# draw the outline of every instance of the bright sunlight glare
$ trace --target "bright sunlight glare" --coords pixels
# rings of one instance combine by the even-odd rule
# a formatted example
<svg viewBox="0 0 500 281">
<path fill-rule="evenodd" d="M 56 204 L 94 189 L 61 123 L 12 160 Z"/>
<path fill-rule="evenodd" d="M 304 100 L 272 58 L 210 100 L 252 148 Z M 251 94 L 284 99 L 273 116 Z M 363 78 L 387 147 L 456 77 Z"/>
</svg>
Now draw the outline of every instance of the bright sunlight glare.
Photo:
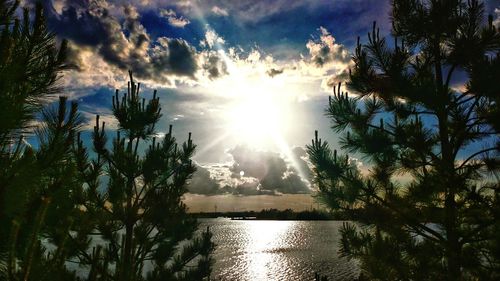
<svg viewBox="0 0 500 281">
<path fill-rule="evenodd" d="M 265 93 L 249 93 L 233 104 L 230 109 L 228 127 L 232 134 L 237 134 L 242 141 L 250 145 L 259 146 L 265 145 L 269 142 L 272 142 L 276 135 L 281 133 L 281 130 L 285 127 L 287 122 L 284 108 L 281 108 L 280 105 L 273 101 L 273 98 Z"/>
<path fill-rule="evenodd" d="M 206 147 L 211 147 L 218 143 L 229 139 L 239 144 L 244 144 L 257 150 L 277 150 L 284 155 L 302 176 L 302 171 L 295 161 L 286 137 L 293 130 L 294 122 L 301 121 L 300 112 L 293 110 L 304 97 L 301 93 L 306 90 L 294 83 L 295 78 L 284 73 L 278 76 L 271 77 L 267 74 L 268 66 L 264 64 L 254 63 L 242 63 L 241 59 L 228 56 L 224 50 L 220 49 L 219 53 L 227 65 L 229 74 L 214 81 L 210 81 L 206 86 L 215 95 L 219 95 L 227 101 L 221 105 L 224 125 L 225 131 L 220 138 L 214 140 Z"/>
<path fill-rule="evenodd" d="M 255 69 L 246 69 L 246 67 L 228 59 L 226 60 L 229 70 L 229 75 L 218 82 L 218 92 L 229 99 L 226 112 L 226 126 L 229 135 L 243 143 L 254 147 L 261 148 L 278 145 L 276 140 L 282 137 L 288 128 L 290 120 L 290 97 L 286 94 L 290 92 L 280 77 L 271 78 L 265 73 L 265 69 L 258 71 Z M 255 75 L 256 72 L 261 75 Z"/>
</svg>

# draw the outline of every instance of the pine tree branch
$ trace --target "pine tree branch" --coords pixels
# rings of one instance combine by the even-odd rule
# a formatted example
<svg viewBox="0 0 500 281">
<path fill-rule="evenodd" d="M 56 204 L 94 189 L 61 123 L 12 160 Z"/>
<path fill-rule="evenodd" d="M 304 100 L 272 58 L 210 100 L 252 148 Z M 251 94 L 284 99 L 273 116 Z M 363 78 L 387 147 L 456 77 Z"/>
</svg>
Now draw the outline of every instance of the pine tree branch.
<svg viewBox="0 0 500 281">
<path fill-rule="evenodd" d="M 465 104 L 472 100 L 473 99 L 477 98 L 476 95 L 471 94 L 471 92 L 469 91 L 465 91 L 467 92 L 462 93 L 459 97 L 455 99 L 455 106 L 457 107 L 463 104 Z M 469 95 L 471 95 L 472 96 L 462 101 L 459 100 Z"/>
<path fill-rule="evenodd" d="M 463 168 L 465 164 L 466 164 L 475 157 L 481 154 L 491 151 L 497 150 L 499 149 L 496 145 L 495 147 L 491 147 L 486 149 L 484 149 L 475 153 L 471 155 L 463 161 L 461 165 L 457 168 L 454 170 L 459 170 Z"/>
<path fill-rule="evenodd" d="M 401 215 L 404 220 L 410 222 L 406 225 L 408 226 L 424 237 L 440 243 L 441 244 L 445 244 L 446 240 L 441 234 L 426 226 L 421 223 L 414 223 L 415 219 L 410 216 L 408 216 L 399 210 L 397 207 L 393 206 L 377 195 L 373 194 L 372 196 L 382 204 L 395 212 L 400 215 Z M 433 237 L 429 236 L 425 233 L 421 230 L 423 230 L 433 235 Z"/>
<path fill-rule="evenodd" d="M 446 80 L 444 87 L 447 89 L 449 88 L 450 80 L 451 82 L 452 75 L 454 71 L 457 66 L 456 62 L 455 64 L 454 62 L 448 72 Z"/>
</svg>

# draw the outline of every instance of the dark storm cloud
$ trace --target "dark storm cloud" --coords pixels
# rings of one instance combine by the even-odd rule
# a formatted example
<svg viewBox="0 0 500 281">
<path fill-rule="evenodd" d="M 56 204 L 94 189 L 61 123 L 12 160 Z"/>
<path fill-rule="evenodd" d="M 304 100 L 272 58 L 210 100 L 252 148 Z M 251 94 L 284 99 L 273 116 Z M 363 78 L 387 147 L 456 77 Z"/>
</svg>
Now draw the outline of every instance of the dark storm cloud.
<svg viewBox="0 0 500 281">
<path fill-rule="evenodd" d="M 91 5 L 88 1 L 74 1 L 69 5 L 64 8 L 60 14 L 57 13 L 52 5 L 52 1 L 46 0 L 44 3 L 45 11 L 49 27 L 54 32 L 61 37 L 70 39 L 77 44 L 89 46 L 96 46 L 102 42 L 107 37 L 108 33 L 105 26 L 101 23 L 106 20 L 109 16 L 109 15 L 107 10 L 95 5 Z"/>
<path fill-rule="evenodd" d="M 81 69 L 90 67 L 81 65 L 89 62 L 79 60 L 78 53 L 82 50 L 91 50 L 97 54 L 106 62 L 111 65 L 124 70 L 131 69 L 139 78 L 152 80 L 158 82 L 170 84 L 172 76 L 188 77 L 193 79 L 197 69 L 196 50 L 186 40 L 161 37 L 153 41 L 140 21 L 140 15 L 134 6 L 129 5 L 121 6 L 112 6 L 122 10 L 121 18 L 111 14 L 107 1 L 66 1 L 59 14 L 51 5 L 47 12 L 47 16 L 50 28 L 61 37 L 69 39 L 72 43 L 72 61 Z M 115 9 L 113 13 L 120 13 Z"/>
<path fill-rule="evenodd" d="M 259 195 L 276 195 L 275 190 L 263 190 L 258 179 L 250 177 L 244 179 L 234 180 L 231 185 L 225 184 L 223 187 L 221 183 L 224 179 L 216 179 L 209 169 L 214 169 L 214 167 L 205 168 L 201 166 L 197 166 L 197 170 L 194 174 L 188 186 L 188 193 L 210 196 L 224 194 L 229 194 L 246 196 Z M 223 168 L 227 169 L 229 167 L 217 167 L 218 169 Z"/>
<path fill-rule="evenodd" d="M 197 171 L 193 175 L 191 180 L 188 186 L 188 191 L 194 194 L 211 195 L 221 194 L 219 182 L 212 177 L 209 170 L 201 166 L 197 166 Z"/>
<path fill-rule="evenodd" d="M 287 194 L 299 194 L 310 193 L 311 191 L 307 185 L 301 177 L 295 173 L 288 173 L 282 180 L 281 184 L 277 185 L 276 186 L 276 190 L 282 193 Z"/>
<path fill-rule="evenodd" d="M 228 71 L 227 66 L 225 62 L 220 56 L 217 52 L 211 51 L 206 54 L 205 60 L 202 67 L 208 74 L 208 78 L 212 80 L 228 74 L 229 74 Z"/>
<path fill-rule="evenodd" d="M 239 145 L 231 149 L 227 152 L 234 158 L 234 163 L 230 170 L 238 176 L 242 170 L 246 176 L 262 179 L 271 171 L 271 173 L 279 173 L 283 174 L 286 170 L 286 163 L 283 158 L 282 159 L 278 153 L 263 151 L 256 151 L 244 145 Z"/>
<path fill-rule="evenodd" d="M 177 74 L 194 78 L 194 74 L 198 68 L 196 60 L 196 51 L 189 43 L 182 39 L 175 39 L 162 37 L 158 39 L 158 41 L 160 48 L 154 48 L 152 57 L 154 65 L 157 71 L 165 70 L 165 69 Z"/>
<path fill-rule="evenodd" d="M 298 167 L 293 166 L 277 153 L 265 151 L 257 151 L 240 144 L 227 152 L 233 157 L 233 164 L 229 166 L 223 165 L 211 165 L 203 167 L 199 166 L 192 179 L 188 188 L 190 193 L 205 195 L 212 195 L 227 194 L 247 196 L 262 195 L 299 194 L 306 194 L 311 192 L 307 181 L 311 176 L 311 172 L 307 164 L 303 159 L 306 155 L 304 149 L 297 147 L 292 150 L 293 163 Z"/>
<path fill-rule="evenodd" d="M 237 146 L 227 152 L 233 156 L 234 162 L 233 166 L 229 169 L 233 172 L 233 176 L 238 177 L 243 170 L 243 172 L 245 177 L 252 177 L 258 179 L 260 184 L 260 190 L 275 191 L 282 193 L 289 193 L 293 194 L 302 193 L 308 193 L 311 191 L 295 169 L 290 167 L 285 160 L 278 153 L 263 151 L 256 151 L 244 146 Z"/>
</svg>

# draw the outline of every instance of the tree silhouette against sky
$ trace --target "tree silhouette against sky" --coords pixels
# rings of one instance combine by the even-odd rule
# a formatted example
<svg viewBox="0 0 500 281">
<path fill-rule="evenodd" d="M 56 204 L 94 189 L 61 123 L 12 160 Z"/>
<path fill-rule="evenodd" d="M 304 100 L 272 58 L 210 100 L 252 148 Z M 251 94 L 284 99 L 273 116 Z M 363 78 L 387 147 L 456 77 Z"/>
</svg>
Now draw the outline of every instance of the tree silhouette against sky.
<svg viewBox="0 0 500 281">
<path fill-rule="evenodd" d="M 91 254 L 83 251 L 79 256 L 81 264 L 90 266 L 91 275 L 89 279 L 95 278 L 125 281 L 148 280 L 202 280 L 210 275 L 212 260 L 210 255 L 214 247 L 208 229 L 198 237 L 193 237 L 198 225 L 195 219 L 188 215 L 186 206 L 181 199 L 187 191 L 187 183 L 196 168 L 191 159 L 196 147 L 192 141 L 190 132 L 188 140 L 178 147 L 171 125 L 169 131 L 161 140 L 156 137 L 155 127 L 161 116 L 161 107 L 155 90 L 152 98 L 148 100 L 140 96 L 141 84 L 134 82 L 131 71 L 126 94 L 120 96 L 118 89 L 113 97 L 113 114 L 119 124 L 110 148 L 107 144 L 108 136 L 105 131 L 106 123 L 97 116 L 92 137 L 96 158 L 91 160 L 82 140 L 78 141 L 77 160 L 82 179 L 87 185 L 84 207 L 95 221 L 96 229 L 89 229 L 88 235 L 95 235 L 96 231 L 105 242 L 95 247 Z M 142 152 L 139 145 L 142 141 L 149 146 Z M 102 181 L 107 181 L 106 188 L 101 188 Z M 110 263 L 115 266 L 114 270 L 109 267 Z M 108 178 L 101 177 L 104 173 Z"/>
<path fill-rule="evenodd" d="M 57 233 L 68 231 L 72 223 L 72 213 L 77 210 L 74 195 L 79 188 L 74 176 L 75 168 L 71 161 L 74 138 L 81 125 L 76 103 L 68 104 L 66 98 L 60 98 L 58 104 L 48 107 L 43 106 L 60 91 L 56 83 L 61 71 L 69 66 L 65 63 L 66 43 L 57 44 L 55 36 L 47 30 L 41 4 L 32 11 L 24 9 L 19 19 L 18 1 L 0 1 L 0 280 L 48 280 L 44 278 L 68 279 L 74 275 L 66 270 L 64 263 L 68 253 L 63 240 L 57 240 Z M 49 254 L 41 243 L 42 236 L 52 240 L 54 250 Z M 38 145 L 34 148 L 26 142 L 27 137 L 32 137 Z"/>
<path fill-rule="evenodd" d="M 375 23 L 365 44 L 358 41 L 347 85 L 353 94 L 349 95 L 337 85 L 326 110 L 335 132 L 343 132 L 340 143 L 343 150 L 363 156 L 369 167 L 369 172 L 362 172 L 347 154 L 339 155 L 317 136 L 307 150 L 314 167 L 315 181 L 326 204 L 333 209 L 342 211 L 352 220 L 360 223 L 360 228 L 348 223 L 342 227 L 341 254 L 361 260 L 362 275 L 379 280 L 491 280 L 500 278 L 499 209 L 499 161 L 500 141 L 498 137 L 499 121 L 500 34 L 489 16 L 486 24 L 483 14 L 483 4 L 477 1 L 441 0 L 395 0 L 392 9 L 393 43 L 381 37 Z M 461 77 L 466 77 L 463 88 L 452 85 Z M 398 180 L 396 176 L 404 176 L 408 180 Z"/>
<path fill-rule="evenodd" d="M 119 126 L 111 147 L 107 145 L 107 136 L 104 130 L 105 125 L 97 118 L 93 136 L 94 151 L 90 153 L 80 137 L 83 122 L 76 102 L 68 103 L 67 98 L 61 96 L 58 103 L 48 105 L 61 90 L 57 83 L 61 71 L 69 67 L 65 60 L 66 41 L 58 45 L 54 35 L 47 30 L 41 3 L 32 11 L 23 8 L 22 20 L 18 18 L 19 1 L 0 1 L 0 280 L 121 280 L 202 280 L 210 275 L 212 262 L 210 255 L 214 247 L 208 229 L 195 237 L 197 221 L 187 214 L 187 209 L 181 198 L 187 191 L 187 183 L 196 168 L 190 159 L 196 149 L 190 137 L 178 147 L 171 131 L 159 141 L 155 138 L 155 126 L 161 116 L 159 99 L 155 96 L 147 101 L 139 96 L 139 86 L 131 79 L 127 93 L 120 98 L 117 93 L 113 98 L 113 112 Z M 68 262 L 84 266 L 77 271 L 67 267 Z M 147 149 L 138 149 L 141 141 L 150 145 Z M 28 137 L 34 146 L 26 142 Z"/>
</svg>

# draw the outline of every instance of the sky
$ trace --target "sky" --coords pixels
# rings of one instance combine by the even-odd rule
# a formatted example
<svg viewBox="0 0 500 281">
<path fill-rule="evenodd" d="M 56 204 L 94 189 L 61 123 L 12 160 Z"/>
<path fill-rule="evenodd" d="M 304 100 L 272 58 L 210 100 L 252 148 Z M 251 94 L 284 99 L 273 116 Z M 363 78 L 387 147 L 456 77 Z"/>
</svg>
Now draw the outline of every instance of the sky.
<svg viewBox="0 0 500 281">
<path fill-rule="evenodd" d="M 157 129 L 159 138 L 173 125 L 174 136 L 182 142 L 191 131 L 198 148 L 194 159 L 198 166 L 185 199 L 192 211 L 259 210 L 263 208 L 292 208 L 297 210 L 308 209 L 315 205 L 309 166 L 304 148 L 313 139 L 315 130 L 336 149 L 338 137 L 329 129 L 330 124 L 324 113 L 332 86 L 342 79 L 351 64 L 351 58 L 357 36 L 365 37 L 375 20 L 383 35 L 390 32 L 390 0 L 242 0 L 238 1 L 208 0 L 140 0 L 128 1 L 106 0 L 44 0 L 49 27 L 59 39 L 66 38 L 70 43 L 70 59 L 77 69 L 66 72 L 60 82 L 65 89 L 63 94 L 79 102 L 79 107 L 86 121 L 86 139 L 90 146 L 90 130 L 98 113 L 111 129 L 117 126 L 111 115 L 112 95 L 116 89 L 125 90 L 128 78 L 127 70 L 132 70 L 136 79 L 142 83 L 142 96 L 151 97 L 154 88 L 158 90 L 163 116 Z M 500 1 L 485 1 L 487 12 L 500 15 Z"/>
</svg>

